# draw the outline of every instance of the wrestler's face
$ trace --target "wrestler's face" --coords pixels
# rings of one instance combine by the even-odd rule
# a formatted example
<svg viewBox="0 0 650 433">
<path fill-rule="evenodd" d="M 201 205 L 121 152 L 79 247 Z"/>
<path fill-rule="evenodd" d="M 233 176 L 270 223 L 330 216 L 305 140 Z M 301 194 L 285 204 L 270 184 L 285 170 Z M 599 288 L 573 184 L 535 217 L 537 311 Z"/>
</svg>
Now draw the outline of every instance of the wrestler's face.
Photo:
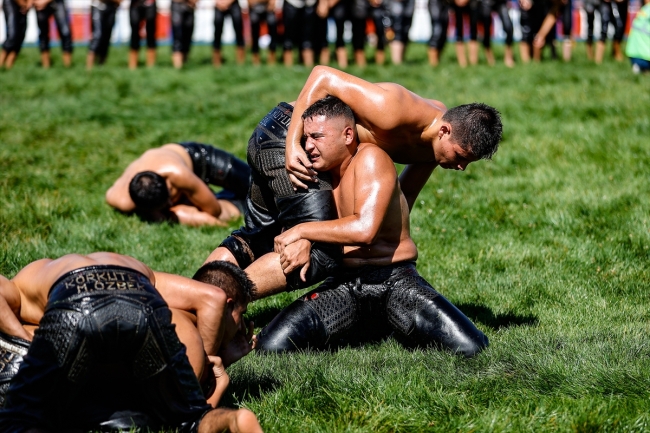
<svg viewBox="0 0 650 433">
<path fill-rule="evenodd" d="M 305 150 L 316 171 L 327 171 L 341 164 L 350 154 L 348 146 L 354 139 L 354 130 L 349 126 L 344 118 L 325 119 L 325 116 L 315 116 L 304 120 Z"/>
<path fill-rule="evenodd" d="M 441 131 L 439 134 L 439 140 L 434 145 L 434 153 L 436 161 L 443 168 L 464 171 L 467 166 L 472 162 L 478 159 L 468 151 L 464 149 L 458 144 L 454 142 L 451 138 L 450 130 L 441 127 Z"/>
<path fill-rule="evenodd" d="M 169 205 L 170 207 L 174 205 L 179 202 L 182 194 L 176 186 L 172 184 L 172 182 L 168 179 L 166 179 L 166 183 L 169 193 Z"/>
<path fill-rule="evenodd" d="M 226 320 L 226 328 L 224 332 L 223 342 L 227 344 L 227 343 L 231 341 L 239 331 L 242 331 L 245 335 L 247 330 L 246 331 L 243 321 L 243 317 L 247 310 L 247 306 L 235 305 L 233 304 L 231 311 Z"/>
</svg>

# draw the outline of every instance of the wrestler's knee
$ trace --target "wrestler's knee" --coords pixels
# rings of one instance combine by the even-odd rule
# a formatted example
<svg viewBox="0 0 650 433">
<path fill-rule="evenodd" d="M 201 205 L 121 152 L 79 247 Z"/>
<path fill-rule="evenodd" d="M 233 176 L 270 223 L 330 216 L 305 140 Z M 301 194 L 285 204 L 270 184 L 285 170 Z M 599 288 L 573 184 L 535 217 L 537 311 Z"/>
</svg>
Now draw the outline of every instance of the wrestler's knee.
<svg viewBox="0 0 650 433">
<path fill-rule="evenodd" d="M 236 264 L 243 269 L 247 268 L 255 259 L 254 255 L 248 243 L 241 237 L 234 234 L 224 240 L 219 246 L 208 258 L 205 262 L 216 260 L 224 260 Z M 216 256 L 222 257 L 224 258 L 219 258 Z"/>
<path fill-rule="evenodd" d="M 230 250 L 225 247 L 219 246 L 208 256 L 204 262 L 204 264 L 214 261 L 225 261 L 233 264 L 238 266 L 237 260 Z"/>
<path fill-rule="evenodd" d="M 426 302 L 414 316 L 414 327 L 411 337 L 423 341 L 432 337 L 434 341 L 429 341 L 428 344 L 435 343 L 440 344 L 445 348 L 457 354 L 461 354 L 468 358 L 477 354 L 489 345 L 488 339 L 457 307 L 440 295 L 434 299 Z"/>
<path fill-rule="evenodd" d="M 455 353 L 470 357 L 475 355 L 488 346 L 488 339 L 459 309 L 437 292 L 420 277 L 415 279 L 407 278 L 397 283 L 387 301 L 387 313 L 392 326 L 406 338 L 408 344 L 418 347 L 435 346 L 440 346 Z"/>
<path fill-rule="evenodd" d="M 279 313 L 257 336 L 256 351 L 261 352 L 274 352 L 278 353 L 295 351 L 310 348 L 321 348 L 327 341 L 327 331 L 319 316 L 300 298 Z"/>
</svg>

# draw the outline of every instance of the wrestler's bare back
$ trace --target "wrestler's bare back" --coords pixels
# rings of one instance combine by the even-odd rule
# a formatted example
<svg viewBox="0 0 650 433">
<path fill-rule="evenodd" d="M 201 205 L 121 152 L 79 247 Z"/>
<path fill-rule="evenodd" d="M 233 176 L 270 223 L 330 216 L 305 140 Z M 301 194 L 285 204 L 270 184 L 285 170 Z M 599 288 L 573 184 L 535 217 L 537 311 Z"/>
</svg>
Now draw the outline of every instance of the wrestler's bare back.
<svg viewBox="0 0 650 433">
<path fill-rule="evenodd" d="M 409 210 L 408 205 L 396 179 L 392 189 L 384 188 L 377 193 L 390 195 L 390 201 L 382 222 L 381 227 L 372 244 L 368 246 L 344 246 L 344 255 L 343 264 L 347 267 L 356 267 L 366 265 L 379 265 L 383 266 L 398 262 L 417 259 L 417 247 L 410 237 L 409 220 Z M 339 217 L 342 218 L 354 214 L 355 201 L 359 200 L 360 186 L 364 181 L 364 165 L 378 157 L 385 158 L 384 164 L 388 164 L 394 169 L 393 163 L 387 155 L 383 152 L 372 151 L 375 145 L 370 143 L 363 143 L 358 146 L 357 152 L 338 183 L 333 189 L 334 197 Z"/>
<path fill-rule="evenodd" d="M 135 205 L 131 199 L 129 193 L 129 185 L 134 176 L 139 173 L 145 171 L 152 171 L 168 179 L 175 177 L 181 178 L 183 177 L 194 176 L 192 160 L 186 150 L 178 144 L 169 143 L 157 148 L 147 150 L 137 159 L 130 164 L 107 192 L 106 197 L 108 202 L 115 207 L 124 212 L 129 212 L 135 210 Z M 174 188 L 173 182 L 167 186 L 170 187 L 170 197 L 172 202 L 176 202 L 179 198 L 180 194 L 178 190 Z"/>
<path fill-rule="evenodd" d="M 349 104 L 355 113 L 359 141 L 375 144 L 386 152 L 395 163 L 408 164 L 428 162 L 435 162 L 433 141 L 437 133 L 436 127 L 441 123 L 441 119 L 446 111 L 445 105 L 440 101 L 425 99 L 394 83 L 378 83 L 376 85 L 400 96 L 395 97 L 402 101 L 400 105 L 393 108 L 400 111 L 394 113 L 386 112 L 386 107 L 376 110 L 382 113 L 376 115 L 375 110 L 368 110 L 367 106 L 355 109 L 354 104 Z M 387 122 L 386 117 L 395 116 L 395 123 Z"/>
<path fill-rule="evenodd" d="M 98 252 L 86 255 L 70 254 L 57 259 L 42 259 L 31 263 L 21 270 L 12 280 L 20 292 L 20 319 L 26 324 L 38 324 L 43 316 L 51 287 L 61 276 L 73 270 L 85 267 L 99 265 L 115 265 L 133 269 L 140 272 L 150 279 L 153 285 L 155 282 L 154 272 L 141 262 L 131 257 L 105 252 Z"/>
</svg>

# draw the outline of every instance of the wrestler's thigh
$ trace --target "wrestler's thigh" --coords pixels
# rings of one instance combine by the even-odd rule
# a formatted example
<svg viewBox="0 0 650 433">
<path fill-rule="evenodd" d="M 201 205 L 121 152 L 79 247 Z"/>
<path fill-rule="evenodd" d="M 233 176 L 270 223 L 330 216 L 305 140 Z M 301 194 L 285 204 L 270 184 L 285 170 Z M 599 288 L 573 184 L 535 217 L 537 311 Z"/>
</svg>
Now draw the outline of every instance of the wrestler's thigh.
<svg viewBox="0 0 650 433">
<path fill-rule="evenodd" d="M 440 346 L 455 353 L 459 353 L 468 357 L 476 354 L 488 345 L 488 339 L 460 310 L 436 291 L 422 277 L 408 277 L 396 283 L 394 288 L 389 295 L 386 302 L 387 314 L 391 326 L 410 344 L 418 347 L 435 346 Z"/>
</svg>

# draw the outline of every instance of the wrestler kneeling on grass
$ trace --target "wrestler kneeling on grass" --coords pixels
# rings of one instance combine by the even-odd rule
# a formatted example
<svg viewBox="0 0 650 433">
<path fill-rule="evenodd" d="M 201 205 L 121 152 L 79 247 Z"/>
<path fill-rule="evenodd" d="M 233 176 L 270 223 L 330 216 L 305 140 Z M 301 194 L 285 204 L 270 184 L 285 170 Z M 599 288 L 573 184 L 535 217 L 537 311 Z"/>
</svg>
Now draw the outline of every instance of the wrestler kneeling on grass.
<svg viewBox="0 0 650 433">
<path fill-rule="evenodd" d="M 244 204 L 250 181 L 250 169 L 247 164 L 234 156 L 213 146 L 192 142 L 176 144 L 172 143 L 158 148 L 148 150 L 139 158 L 132 162 L 106 193 L 106 200 L 109 205 L 123 212 L 136 212 L 148 219 L 156 221 L 169 220 L 192 226 L 211 225 L 219 225 L 224 226 L 229 222 L 240 217 L 244 212 Z M 220 186 L 224 189 L 215 195 L 208 185 Z"/>
<path fill-rule="evenodd" d="M 22 269 L 11 281 L 0 276 L 0 357 L 6 361 L 0 372 L 0 397 L 6 397 L 0 412 L 0 431 L 22 432 L 32 429 L 58 430 L 82 429 L 91 430 L 141 428 L 174 428 L 189 432 L 261 432 L 255 414 L 247 410 L 214 409 L 229 383 L 225 367 L 250 352 L 251 325 L 248 332 L 243 329 L 242 318 L 254 288 L 242 271 L 227 263 L 210 263 L 200 269 L 193 280 L 175 275 L 154 272 L 136 259 L 111 253 L 93 253 L 88 255 L 67 255 L 55 260 L 45 259 L 34 262 Z"/>
<path fill-rule="evenodd" d="M 257 335 L 257 351 L 280 352 L 311 348 L 318 349 L 356 339 L 376 339 L 392 334 L 409 345 L 422 346 L 436 345 L 466 356 L 473 356 L 488 345 L 488 339 L 464 314 L 431 287 L 416 271 L 417 248 L 410 237 L 408 204 L 401 191 L 393 162 L 386 152 L 371 143 L 359 143 L 356 135 L 354 115 L 349 107 L 335 97 L 325 97 L 314 104 L 303 113 L 305 149 L 315 170 L 319 173 L 327 172 L 331 175 L 333 192 L 339 219 L 298 224 L 275 238 L 275 252 L 279 254 L 283 269 L 289 274 L 299 268 L 304 276 L 310 267 L 309 242 L 319 242 L 343 246 L 343 271 L 329 278 L 320 286 L 294 302 L 280 313 Z M 287 253 L 288 247 L 303 239 L 309 241 L 301 254 Z"/>
</svg>

